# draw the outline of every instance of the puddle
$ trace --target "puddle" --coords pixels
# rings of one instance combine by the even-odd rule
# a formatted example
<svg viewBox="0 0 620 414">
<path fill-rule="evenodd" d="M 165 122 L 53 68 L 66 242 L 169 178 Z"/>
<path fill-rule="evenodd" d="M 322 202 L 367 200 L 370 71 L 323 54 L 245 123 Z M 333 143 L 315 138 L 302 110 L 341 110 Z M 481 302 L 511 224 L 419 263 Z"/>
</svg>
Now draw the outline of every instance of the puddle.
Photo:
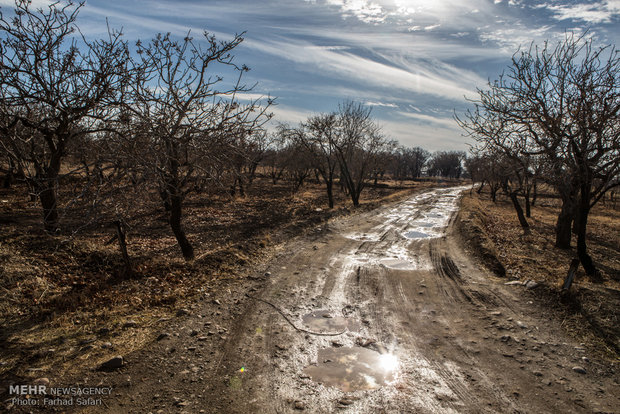
<svg viewBox="0 0 620 414">
<path fill-rule="evenodd" d="M 379 260 L 380 264 L 381 264 L 388 268 L 399 270 L 415 270 L 416 266 L 410 262 L 405 260 L 392 258 L 383 259 Z"/>
<path fill-rule="evenodd" d="M 425 222 L 418 222 L 414 223 L 415 226 L 423 228 L 430 228 L 435 227 L 435 223 Z"/>
<path fill-rule="evenodd" d="M 327 310 L 316 310 L 314 312 L 304 315 L 302 319 L 304 324 L 312 331 L 321 332 L 331 332 L 329 333 L 341 332 L 345 330 L 354 331 L 359 329 L 360 327 L 359 323 L 355 320 L 351 318 L 345 318 L 341 316 L 335 316 L 333 311 Z"/>
<path fill-rule="evenodd" d="M 398 358 L 391 354 L 382 354 L 366 348 L 358 347 L 343 347 L 341 348 L 329 348 L 318 350 L 318 364 L 305 367 L 304 372 L 311 377 L 313 381 L 329 386 L 336 387 L 345 392 L 375 389 L 394 381 L 398 370 Z"/>
<path fill-rule="evenodd" d="M 416 239 L 427 238 L 431 237 L 431 235 L 423 232 L 417 231 L 409 231 L 404 234 L 405 237 L 409 239 Z"/>
<path fill-rule="evenodd" d="M 426 215 L 428 216 L 426 217 L 433 218 L 442 218 L 443 216 L 443 214 L 439 213 L 430 213 Z"/>
</svg>

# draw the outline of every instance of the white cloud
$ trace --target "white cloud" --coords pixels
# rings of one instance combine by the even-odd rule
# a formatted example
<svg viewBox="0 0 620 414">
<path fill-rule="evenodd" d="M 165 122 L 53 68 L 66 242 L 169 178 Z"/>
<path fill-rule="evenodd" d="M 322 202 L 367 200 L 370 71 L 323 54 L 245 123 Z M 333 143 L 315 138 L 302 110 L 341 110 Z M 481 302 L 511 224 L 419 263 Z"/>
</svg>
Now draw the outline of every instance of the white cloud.
<svg viewBox="0 0 620 414">
<path fill-rule="evenodd" d="M 399 112 L 397 113 L 403 116 L 417 121 L 421 124 L 428 124 L 450 129 L 456 129 L 457 125 L 453 118 L 439 117 L 419 113 Z"/>
<path fill-rule="evenodd" d="M 299 42 L 293 43 L 289 41 L 250 41 L 250 46 L 264 52 L 302 64 L 304 70 L 320 74 L 328 73 L 332 76 L 347 80 L 354 79 L 377 88 L 397 88 L 401 90 L 436 96 L 447 99 L 462 101 L 464 95 L 468 95 L 473 91 L 474 85 L 463 80 L 472 80 L 472 74 L 461 71 L 454 67 L 437 62 L 433 67 L 427 62 L 422 63 L 405 61 L 399 62 L 402 67 L 393 66 L 350 53 L 328 50 L 309 48 L 307 43 Z"/>
<path fill-rule="evenodd" d="M 328 4 L 340 7 L 344 17 L 354 16 L 362 22 L 375 24 L 383 22 L 386 16 L 384 11 L 380 4 L 365 0 L 327 0 Z"/>
<path fill-rule="evenodd" d="M 267 94 L 255 93 L 251 93 L 247 92 L 245 93 L 237 93 L 235 96 L 237 100 L 244 101 L 262 101 L 266 102 L 269 99 L 274 99 L 274 97 Z"/>
<path fill-rule="evenodd" d="M 286 123 L 291 125 L 295 125 L 301 122 L 306 121 L 311 114 L 308 110 L 287 106 L 279 104 L 272 107 L 270 107 L 270 111 L 274 114 L 274 118 L 272 119 L 272 123 Z"/>
<path fill-rule="evenodd" d="M 371 106 L 383 107 L 394 108 L 398 108 L 398 105 L 391 103 L 387 103 L 372 101 L 368 101 L 364 103 L 366 104 L 364 105 Z"/>
<path fill-rule="evenodd" d="M 479 31 L 479 37 L 481 40 L 495 44 L 501 48 L 498 50 L 505 54 L 513 54 L 519 47 L 526 46 L 533 42 L 540 42 L 546 40 L 555 35 L 552 26 L 547 25 L 534 28 L 529 28 L 520 22 L 511 26 L 506 25 L 502 28 L 481 28 Z M 497 48 L 494 53 L 498 53 Z"/>
<path fill-rule="evenodd" d="M 408 146 L 419 146 L 431 151 L 444 150 L 467 150 L 471 140 L 462 136 L 462 130 L 456 126 L 450 127 L 439 125 L 432 125 L 420 123 L 413 121 L 398 121 L 380 120 L 379 122 L 383 127 L 384 133 L 390 138 L 396 139 L 402 144 Z"/>
<path fill-rule="evenodd" d="M 611 22 L 612 17 L 620 14 L 620 0 L 608 0 L 603 2 L 591 3 L 583 3 L 568 5 L 545 5 L 546 8 L 554 12 L 554 18 L 558 20 L 575 20 L 582 21 L 593 24 L 602 23 L 607 23 Z"/>
</svg>

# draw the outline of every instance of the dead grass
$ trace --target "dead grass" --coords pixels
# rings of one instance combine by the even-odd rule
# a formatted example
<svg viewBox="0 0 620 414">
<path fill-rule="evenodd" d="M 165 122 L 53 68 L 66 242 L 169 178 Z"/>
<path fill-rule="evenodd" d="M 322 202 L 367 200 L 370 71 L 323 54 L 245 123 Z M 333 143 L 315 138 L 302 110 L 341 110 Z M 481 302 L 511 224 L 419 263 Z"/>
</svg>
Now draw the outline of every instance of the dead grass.
<svg viewBox="0 0 620 414">
<path fill-rule="evenodd" d="M 486 244 L 489 255 L 495 256 L 505 270 L 506 276 L 511 279 L 532 280 L 542 283 L 543 287 L 533 292 L 552 309 L 563 313 L 565 328 L 577 336 L 597 342 L 614 354 L 620 351 L 620 203 L 598 204 L 593 210 L 588 221 L 588 249 L 602 275 L 602 280 L 588 278 L 580 266 L 569 296 L 561 295 L 560 291 L 572 259 L 577 256 L 575 249 L 564 250 L 554 247 L 555 238 L 554 229 L 561 202 L 551 194 L 543 195 L 532 210 L 532 217 L 528 219 L 531 227 L 531 234 L 524 235 L 510 200 L 500 196 L 496 204 L 492 202 L 488 194 L 478 195 L 474 193 L 463 198 L 461 215 L 466 221 L 461 220 L 461 232 L 475 249 Z M 572 244 L 576 246 L 576 238 Z M 583 329 L 587 326 L 589 332 Z"/>
</svg>

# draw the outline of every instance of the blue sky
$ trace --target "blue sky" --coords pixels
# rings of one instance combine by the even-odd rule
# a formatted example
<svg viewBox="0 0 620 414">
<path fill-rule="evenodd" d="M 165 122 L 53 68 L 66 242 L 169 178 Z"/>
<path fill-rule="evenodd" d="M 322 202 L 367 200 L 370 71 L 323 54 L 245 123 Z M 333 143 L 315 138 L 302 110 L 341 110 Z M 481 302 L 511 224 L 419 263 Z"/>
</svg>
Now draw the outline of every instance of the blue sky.
<svg viewBox="0 0 620 414">
<path fill-rule="evenodd" d="M 107 17 L 111 28 L 122 28 L 127 40 L 150 39 L 157 32 L 169 32 L 183 37 L 189 29 L 197 39 L 204 29 L 223 39 L 230 39 L 235 33 L 246 32 L 245 41 L 235 50 L 236 61 L 252 68 L 245 78 L 247 84 L 259 83 L 253 92 L 244 99 L 267 94 L 277 98 L 274 111 L 277 120 L 294 124 L 314 113 L 332 111 L 345 99 L 353 99 L 373 106 L 373 113 L 387 136 L 409 146 L 421 146 L 430 150 L 467 149 L 467 141 L 453 119 L 453 111 L 462 112 L 469 105 L 463 96 L 475 97 L 476 87 L 484 87 L 488 79 L 496 79 L 520 45 L 562 38 L 567 30 L 580 33 L 586 30 L 601 44 L 617 44 L 620 37 L 620 0 L 583 1 L 491 0 L 202 0 L 166 1 L 162 0 L 106 1 L 88 0 L 80 15 L 79 26 L 87 36 L 104 35 Z M 0 0 L 3 9 L 12 4 L 11 0 Z M 33 4 L 44 4 L 46 0 L 35 0 Z"/>
</svg>

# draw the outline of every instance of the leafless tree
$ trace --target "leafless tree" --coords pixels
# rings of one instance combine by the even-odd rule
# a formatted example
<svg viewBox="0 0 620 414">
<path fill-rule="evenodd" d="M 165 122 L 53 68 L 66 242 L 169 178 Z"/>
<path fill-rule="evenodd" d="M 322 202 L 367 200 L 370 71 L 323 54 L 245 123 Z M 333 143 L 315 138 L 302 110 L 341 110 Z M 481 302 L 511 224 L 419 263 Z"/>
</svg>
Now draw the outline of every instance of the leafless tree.
<svg viewBox="0 0 620 414">
<path fill-rule="evenodd" d="M 238 193 L 241 197 L 245 197 L 247 188 L 251 185 L 255 178 L 258 166 L 265 156 L 268 145 L 268 137 L 270 137 L 264 129 L 260 128 L 250 129 L 245 133 L 236 134 L 233 138 L 230 144 L 229 161 L 232 167 L 231 171 L 232 175 L 232 182 L 230 186 L 230 192 L 233 197 Z"/>
<path fill-rule="evenodd" d="M 285 125 L 280 125 L 277 131 L 271 135 L 263 160 L 263 165 L 266 170 L 266 172 L 274 185 L 282 178 L 288 163 L 287 157 L 285 150 L 289 144 L 290 133 L 289 132 L 290 128 Z"/>
<path fill-rule="evenodd" d="M 586 231 L 589 211 L 608 191 L 618 185 L 616 178 L 620 169 L 620 56 L 614 46 L 595 47 L 592 39 L 567 34 L 564 40 L 555 45 L 546 42 L 540 47 L 534 44 L 514 55 L 507 73 L 488 85 L 488 90 L 479 90 L 479 99 L 475 100 L 476 109 L 467 113 L 466 120 L 459 123 L 473 136 L 492 147 L 510 148 L 511 152 L 542 156 L 547 172 L 545 179 L 556 188 L 563 202 L 556 226 L 556 247 L 570 248 L 572 222 L 576 220 L 578 256 L 587 274 L 596 274 L 596 269 L 586 249 Z"/>
<path fill-rule="evenodd" d="M 388 143 L 381 133 L 378 124 L 371 118 L 371 108 L 365 108 L 362 104 L 349 101 L 340 105 L 336 115 L 338 128 L 333 140 L 333 151 L 339 165 L 340 177 L 347 189 L 354 206 L 358 206 L 360 194 L 367 185 L 367 181 L 380 160 L 380 154 L 390 147 L 392 143 Z"/>
<path fill-rule="evenodd" d="M 45 229 L 50 232 L 58 231 L 58 212 L 57 189 L 64 160 L 73 141 L 106 128 L 106 121 L 115 113 L 114 108 L 123 85 L 128 79 L 128 49 L 119 32 L 110 32 L 107 39 L 88 41 L 78 33 L 75 23 L 82 4 L 56 2 L 35 10 L 27 0 L 16 0 L 13 18 L 0 13 L 0 131 L 3 135 L 1 144 L 18 171 L 22 172 L 42 206 Z"/>
<path fill-rule="evenodd" d="M 148 44 L 138 42 L 137 51 L 139 58 L 134 61 L 134 66 L 140 75 L 132 85 L 124 110 L 131 126 L 125 146 L 132 149 L 128 152 L 142 171 L 156 187 L 168 216 L 170 226 L 186 259 L 194 258 L 194 249 L 187 237 L 182 224 L 183 201 L 189 193 L 195 189 L 194 182 L 197 176 L 209 173 L 209 165 L 213 163 L 224 163 L 223 159 L 238 149 L 239 139 L 245 139 L 255 133 L 270 116 L 266 111 L 270 102 L 261 107 L 255 100 L 243 105 L 237 99 L 237 94 L 252 89 L 241 83 L 241 75 L 249 69 L 234 63 L 231 51 L 243 41 L 242 35 L 236 35 L 231 41 L 218 41 L 211 35 L 204 33 L 204 39 L 199 43 L 189 36 L 177 41 L 170 34 L 158 35 Z M 235 81 L 227 83 L 217 71 L 234 70 L 238 75 Z"/>
<path fill-rule="evenodd" d="M 430 176 L 438 176 L 450 178 L 460 178 L 463 171 L 463 163 L 466 157 L 465 151 L 436 151 L 428 162 L 428 171 Z"/>
<path fill-rule="evenodd" d="M 338 116 L 334 113 L 312 115 L 306 122 L 301 124 L 291 135 L 299 144 L 305 148 L 311 159 L 312 164 L 322 179 L 325 186 L 329 208 L 334 208 L 334 202 L 333 185 L 338 166 L 338 161 L 336 157 L 334 144 L 336 136 L 338 133 Z"/>
</svg>

